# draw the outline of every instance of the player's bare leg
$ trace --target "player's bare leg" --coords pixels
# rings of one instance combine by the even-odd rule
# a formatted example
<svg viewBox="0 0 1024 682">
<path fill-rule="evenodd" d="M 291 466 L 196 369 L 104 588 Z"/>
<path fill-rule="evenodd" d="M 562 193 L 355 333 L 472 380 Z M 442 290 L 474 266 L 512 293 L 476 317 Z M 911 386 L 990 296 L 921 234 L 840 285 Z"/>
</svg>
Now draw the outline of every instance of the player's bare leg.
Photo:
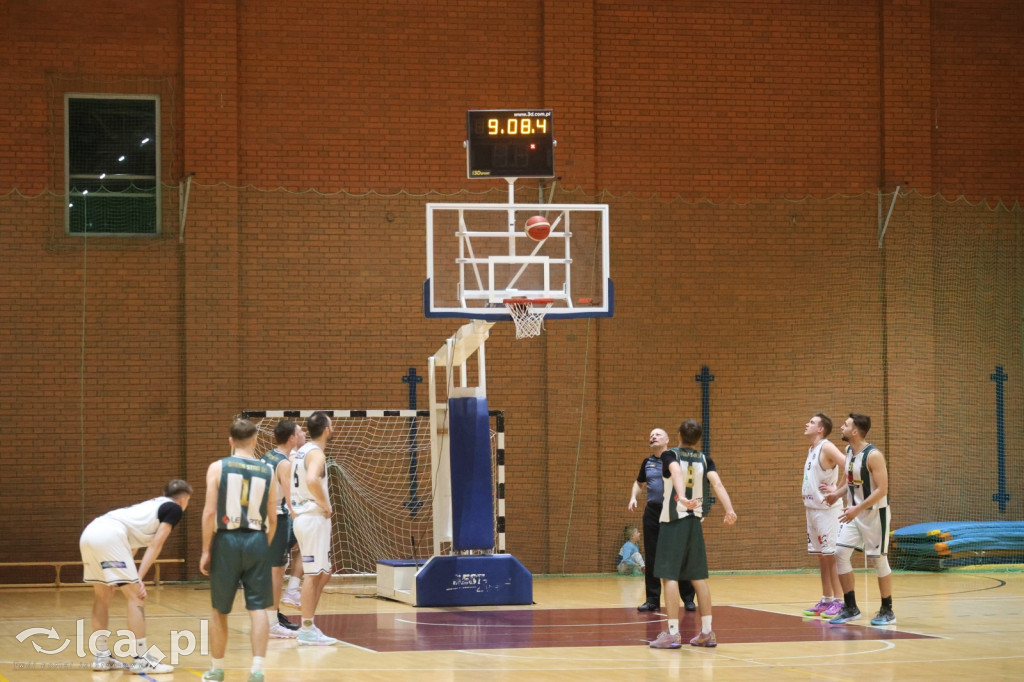
<svg viewBox="0 0 1024 682">
<path fill-rule="evenodd" d="M 104 584 L 94 583 L 94 601 L 92 609 L 92 617 L 91 621 L 93 632 L 108 629 L 109 619 L 109 609 L 110 603 L 116 587 Z"/>
<path fill-rule="evenodd" d="M 712 605 L 711 601 L 710 590 L 706 580 L 693 580 L 692 583 L 695 590 L 698 603 L 699 612 L 701 617 L 711 616 L 712 610 Z"/>
<path fill-rule="evenodd" d="M 127 616 L 127 621 L 129 629 L 133 632 L 138 640 L 146 638 L 146 630 L 145 615 L 143 603 L 138 594 L 139 586 L 135 582 L 121 587 L 123 593 L 128 601 Z M 138 655 L 145 653 L 140 651 Z"/>
</svg>

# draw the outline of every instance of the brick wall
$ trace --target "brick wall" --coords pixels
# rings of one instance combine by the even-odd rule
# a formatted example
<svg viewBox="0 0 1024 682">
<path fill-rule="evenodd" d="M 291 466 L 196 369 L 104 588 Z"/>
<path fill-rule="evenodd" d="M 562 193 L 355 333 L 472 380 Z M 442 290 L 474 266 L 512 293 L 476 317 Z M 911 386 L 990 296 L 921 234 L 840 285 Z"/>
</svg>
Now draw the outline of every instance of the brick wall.
<svg viewBox="0 0 1024 682">
<path fill-rule="evenodd" d="M 7 255 L 0 318 L 6 392 L 0 400 L 8 475 L 0 499 L 1 560 L 75 558 L 79 528 L 96 514 L 154 493 L 171 476 L 185 476 L 199 489 L 208 461 L 225 454 L 228 420 L 242 408 L 405 408 L 407 367 L 420 367 L 458 324 L 422 317 L 424 202 L 488 191 L 489 201 L 504 201 L 505 182 L 465 180 L 464 119 L 466 109 L 545 105 L 555 110 L 557 200 L 611 204 L 612 266 L 617 294 L 615 319 L 551 323 L 542 338 L 517 343 L 507 326 L 496 326 L 487 350 L 490 405 L 507 412 L 509 546 L 534 572 L 605 571 L 620 543 L 627 495 L 653 425 L 669 428 L 700 412 L 699 367 L 710 367 L 712 450 L 741 514 L 741 525 L 707 524 L 717 569 L 805 565 L 795 469 L 802 461 L 802 424 L 816 410 L 883 415 L 872 435 L 889 446 L 910 521 L 940 510 L 908 478 L 930 459 L 922 447 L 955 409 L 946 399 L 945 357 L 979 362 L 979 377 L 1008 355 L 1019 380 L 1019 337 L 975 347 L 970 319 L 946 331 L 946 298 L 934 294 L 951 251 L 948 230 L 985 230 L 1010 254 L 1009 278 L 1019 278 L 1010 233 L 1020 218 L 939 220 L 956 207 L 922 200 L 897 205 L 890 248 L 877 249 L 878 188 L 1013 203 L 1021 198 L 1019 88 L 1021 19 L 1011 3 L 889 2 L 843 6 L 794 1 L 671 4 L 604 1 L 509 3 L 330 5 L 311 13 L 299 2 L 106 2 L 69 14 L 59 2 L 8 3 L 1 12 L 7 35 L 0 120 L 0 239 Z M 63 97 L 66 92 L 153 93 L 161 95 L 165 196 L 163 236 L 151 239 L 73 239 L 63 235 Z M 198 559 L 200 492 L 165 555 Z M 191 173 L 187 222 L 179 222 L 179 182 Z M 526 202 L 552 184 L 523 181 L 518 196 Z M 984 376 L 970 395 L 989 399 Z M 32 435 L 28 447 L 17 445 L 16 429 Z"/>
</svg>

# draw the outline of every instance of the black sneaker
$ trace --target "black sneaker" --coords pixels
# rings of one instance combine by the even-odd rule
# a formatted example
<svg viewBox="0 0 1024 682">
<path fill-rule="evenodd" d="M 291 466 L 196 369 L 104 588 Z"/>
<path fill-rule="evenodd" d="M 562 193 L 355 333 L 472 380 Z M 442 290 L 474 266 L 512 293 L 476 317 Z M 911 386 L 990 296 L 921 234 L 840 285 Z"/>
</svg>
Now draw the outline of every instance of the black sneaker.
<svg viewBox="0 0 1024 682">
<path fill-rule="evenodd" d="M 289 630 L 296 631 L 300 629 L 300 625 L 296 623 L 291 622 L 289 619 L 279 612 L 278 613 L 278 623 Z"/>
<path fill-rule="evenodd" d="M 869 622 L 874 626 L 880 626 L 895 625 L 897 621 L 893 611 L 889 609 L 882 608 L 874 618 Z"/>
<path fill-rule="evenodd" d="M 685 611 L 692 612 L 697 611 L 697 606 L 694 601 L 690 600 L 691 601 L 684 601 L 684 605 Z"/>
<path fill-rule="evenodd" d="M 659 608 L 658 604 L 654 604 L 647 602 L 637 607 L 638 612 L 657 612 Z"/>
<path fill-rule="evenodd" d="M 837 617 L 835 617 L 828 621 L 831 624 L 844 624 L 850 621 L 855 620 L 861 617 L 861 613 L 858 607 L 849 608 L 851 607 L 844 607 Z"/>
</svg>

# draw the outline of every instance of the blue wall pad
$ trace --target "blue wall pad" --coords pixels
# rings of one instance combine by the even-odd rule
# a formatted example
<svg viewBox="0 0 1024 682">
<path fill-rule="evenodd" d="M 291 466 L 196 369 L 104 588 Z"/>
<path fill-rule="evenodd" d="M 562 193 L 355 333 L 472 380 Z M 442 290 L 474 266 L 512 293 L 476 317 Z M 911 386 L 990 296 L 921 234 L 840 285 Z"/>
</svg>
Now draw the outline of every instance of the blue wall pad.
<svg viewBox="0 0 1024 682">
<path fill-rule="evenodd" d="M 416 576 L 416 606 L 463 606 L 532 604 L 532 575 L 512 554 L 461 556 L 432 556 Z"/>
<path fill-rule="evenodd" d="M 492 482 L 489 415 L 486 398 L 449 398 L 449 420 L 453 550 L 489 550 L 495 546 L 495 529 Z"/>
</svg>

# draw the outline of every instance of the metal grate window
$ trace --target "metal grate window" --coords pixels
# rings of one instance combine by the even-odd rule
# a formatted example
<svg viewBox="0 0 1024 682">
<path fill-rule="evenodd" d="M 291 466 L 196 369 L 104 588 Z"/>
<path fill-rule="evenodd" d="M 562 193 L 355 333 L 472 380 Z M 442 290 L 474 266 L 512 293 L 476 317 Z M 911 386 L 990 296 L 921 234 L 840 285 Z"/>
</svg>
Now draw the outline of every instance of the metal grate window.
<svg viewBox="0 0 1024 682">
<path fill-rule="evenodd" d="M 159 120 L 159 99 L 153 96 L 69 95 L 65 97 L 66 144 L 67 232 L 72 235 L 156 235 L 160 233 Z"/>
</svg>

